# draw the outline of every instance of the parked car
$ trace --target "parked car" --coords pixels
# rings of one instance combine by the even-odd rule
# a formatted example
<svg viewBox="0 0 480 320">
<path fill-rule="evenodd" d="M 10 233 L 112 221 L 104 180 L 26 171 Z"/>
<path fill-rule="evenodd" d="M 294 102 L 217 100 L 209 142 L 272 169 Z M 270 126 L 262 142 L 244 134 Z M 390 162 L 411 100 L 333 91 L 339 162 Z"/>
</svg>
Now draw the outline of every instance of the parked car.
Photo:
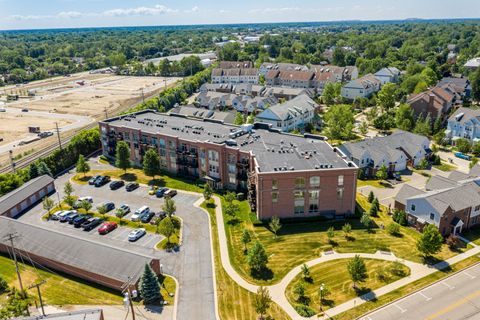
<svg viewBox="0 0 480 320">
<path fill-rule="evenodd" d="M 24 108 L 20 110 L 23 112 L 27 112 L 30 110 L 28 108 Z"/>
<path fill-rule="evenodd" d="M 80 228 L 82 225 L 84 223 L 91 218 L 93 218 L 89 215 L 83 214 L 78 216 L 73 220 L 73 224 L 75 228 Z"/>
<path fill-rule="evenodd" d="M 108 221 L 110 222 L 105 222 L 99 227 L 98 232 L 98 233 L 104 235 L 102 234 L 107 234 L 112 231 L 116 229 L 118 226 L 116 222 Z"/>
<path fill-rule="evenodd" d="M 76 202 L 74 203 L 73 207 L 76 209 L 80 208 L 81 204 L 83 201 L 87 201 L 91 203 L 93 203 L 93 198 L 89 196 L 85 196 L 87 197 L 82 197 L 78 198 Z"/>
<path fill-rule="evenodd" d="M 471 157 L 470 156 L 465 154 L 461 152 L 456 152 L 454 153 L 455 157 L 469 161 L 471 160 Z"/>
<path fill-rule="evenodd" d="M 76 213 L 73 213 L 67 216 L 66 222 L 70 223 L 68 224 L 73 224 L 75 219 L 80 215 L 78 212 L 74 212 Z"/>
<path fill-rule="evenodd" d="M 139 184 L 135 182 L 131 182 L 127 184 L 125 188 L 127 189 L 125 190 L 129 192 L 134 190 L 138 188 L 139 186 Z"/>
<path fill-rule="evenodd" d="M 146 234 L 146 230 L 144 228 L 140 228 L 132 231 L 128 234 L 128 240 L 132 242 L 137 240 L 142 237 Z"/>
<path fill-rule="evenodd" d="M 102 176 L 96 180 L 94 185 L 96 186 L 94 187 L 101 187 L 110 181 L 110 176 Z"/>
<path fill-rule="evenodd" d="M 68 213 L 67 214 L 63 214 L 59 217 L 59 221 L 62 223 L 65 223 L 69 221 L 70 217 L 76 218 L 74 217 L 78 216 L 78 215 L 77 211 L 73 210 L 72 211 L 68 211 Z"/>
<path fill-rule="evenodd" d="M 59 211 L 58 211 L 53 214 L 52 215 L 50 219 L 53 220 L 59 220 L 61 213 L 62 215 L 65 211 L 66 210 L 61 210 Z"/>
<path fill-rule="evenodd" d="M 166 217 L 166 213 L 164 211 L 160 211 L 160 212 L 155 213 L 154 217 L 150 220 L 150 224 L 155 225 L 159 222 Z"/>
<path fill-rule="evenodd" d="M 131 209 L 130 211 L 130 207 L 126 204 L 121 204 L 119 208 L 119 209 L 123 210 L 124 214 L 126 214 L 130 213 Z"/>
<path fill-rule="evenodd" d="M 157 186 L 151 186 L 148 192 L 149 195 L 153 195 L 157 193 L 156 192 L 158 188 Z"/>
<path fill-rule="evenodd" d="M 88 180 L 88 184 L 90 185 L 94 185 L 97 179 L 101 178 L 101 176 L 100 175 L 96 175 L 94 176 Z"/>
<path fill-rule="evenodd" d="M 103 223 L 104 220 L 100 218 L 92 218 L 86 221 L 83 225 L 82 223 L 82 227 L 84 231 L 89 231 L 93 229 L 102 223 Z"/>
<path fill-rule="evenodd" d="M 156 194 L 156 197 L 160 198 L 164 196 L 165 192 L 166 192 L 170 189 L 163 187 L 162 188 L 158 188 L 155 194 Z"/>
<path fill-rule="evenodd" d="M 113 210 L 114 208 L 115 210 L 115 204 L 112 202 L 106 202 L 102 204 L 105 208 L 107 213 L 108 212 L 109 212 Z"/>
<path fill-rule="evenodd" d="M 144 215 L 141 216 L 140 221 L 143 223 L 149 223 L 155 214 L 154 212 L 150 211 L 149 212 L 144 214 Z"/>
<path fill-rule="evenodd" d="M 4 108 L 0 108 L 0 112 L 6 112 L 6 109 Z"/>
<path fill-rule="evenodd" d="M 169 190 L 167 190 L 164 194 L 165 197 L 170 197 L 170 198 L 174 197 L 177 193 L 177 190 L 171 189 Z"/>
<path fill-rule="evenodd" d="M 393 178 L 398 181 L 401 181 L 402 180 L 401 177 L 400 173 L 398 172 L 394 172 L 393 174 Z"/>
<path fill-rule="evenodd" d="M 125 184 L 126 183 L 122 180 L 115 180 L 117 181 L 112 181 L 109 186 L 111 190 L 116 190 L 124 186 Z"/>
<path fill-rule="evenodd" d="M 142 217 L 144 215 L 150 212 L 150 208 L 147 206 L 142 206 L 142 207 L 136 210 L 131 217 L 131 220 L 134 221 L 139 221 Z"/>
</svg>

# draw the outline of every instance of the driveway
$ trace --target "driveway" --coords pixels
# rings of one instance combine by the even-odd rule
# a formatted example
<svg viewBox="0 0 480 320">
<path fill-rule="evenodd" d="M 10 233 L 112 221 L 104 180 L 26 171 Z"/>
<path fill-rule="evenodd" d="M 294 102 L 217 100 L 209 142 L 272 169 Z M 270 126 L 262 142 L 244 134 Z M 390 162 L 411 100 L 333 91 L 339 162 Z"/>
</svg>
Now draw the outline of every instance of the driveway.
<svg viewBox="0 0 480 320">
<path fill-rule="evenodd" d="M 457 170 L 466 173 L 470 172 L 469 171 L 469 166 L 470 162 L 466 160 L 455 157 L 453 153 L 451 152 L 439 151 L 437 152 L 441 159 L 447 163 L 449 163 L 448 159 L 452 159 L 454 165 L 457 166 Z"/>
<path fill-rule="evenodd" d="M 20 220 L 46 228 L 50 228 L 63 233 L 96 241 L 125 250 L 131 250 L 152 256 L 160 259 L 165 273 L 173 276 L 179 281 L 179 295 L 177 299 L 177 319 L 215 319 L 214 287 L 213 278 L 211 245 L 208 216 L 201 210 L 193 206 L 200 196 L 179 191 L 174 198 L 177 208 L 176 215 L 183 219 L 183 244 L 177 252 L 170 252 L 155 250 L 154 246 L 160 240 L 162 236 L 151 234 L 132 244 L 125 240 L 129 230 L 121 227 L 105 236 L 99 236 L 97 231 L 86 232 L 58 222 L 44 221 L 41 218 L 43 211 L 41 203 L 33 208 L 19 218 Z M 81 196 L 92 196 L 94 200 L 94 206 L 107 200 L 113 201 L 117 207 L 122 203 L 128 203 L 133 210 L 143 205 L 148 205 L 155 211 L 160 210 L 163 203 L 161 199 L 148 195 L 148 187 L 142 186 L 137 190 L 128 193 L 122 188 L 112 192 L 107 185 L 97 188 L 87 185 L 72 184 L 75 190 L 74 195 Z M 67 173 L 55 180 L 55 185 L 61 198 L 63 197 L 63 185 L 74 175 Z M 57 202 L 57 194 L 52 194 L 51 198 Z"/>
</svg>

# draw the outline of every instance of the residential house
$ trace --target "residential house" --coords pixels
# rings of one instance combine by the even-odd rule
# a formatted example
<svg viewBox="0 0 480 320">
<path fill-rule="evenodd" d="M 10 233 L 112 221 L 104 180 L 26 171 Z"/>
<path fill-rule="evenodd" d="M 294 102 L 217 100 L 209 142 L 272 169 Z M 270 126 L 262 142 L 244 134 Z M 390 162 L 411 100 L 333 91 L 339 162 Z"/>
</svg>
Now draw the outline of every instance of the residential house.
<svg viewBox="0 0 480 320">
<path fill-rule="evenodd" d="M 471 98 L 471 90 L 472 90 L 470 82 L 468 78 L 460 77 L 444 77 L 438 82 L 437 87 L 447 88 L 451 91 L 455 93 L 460 96 L 460 101 L 454 103 L 456 104 L 461 104 L 462 100 Z"/>
<path fill-rule="evenodd" d="M 254 97 L 247 96 L 236 96 L 232 101 L 232 107 L 239 112 L 251 113 L 258 110 L 262 111 L 263 110 L 278 103 L 278 100 L 273 97 L 258 97 L 260 96 Z"/>
<path fill-rule="evenodd" d="M 355 66 L 347 66 L 343 67 L 331 65 L 312 65 L 310 68 L 311 71 L 315 72 L 317 76 L 320 74 L 326 74 L 330 76 L 323 77 L 327 78 L 333 82 L 346 82 L 357 79 L 359 75 L 358 68 Z M 319 78 L 322 78 L 320 75 Z"/>
<path fill-rule="evenodd" d="M 465 68 L 471 70 L 476 70 L 479 66 L 480 68 L 480 57 L 476 57 L 476 58 L 471 59 L 467 61 L 464 65 Z"/>
<path fill-rule="evenodd" d="M 374 74 L 376 78 L 380 80 L 382 85 L 386 84 L 387 83 L 397 83 L 399 82 L 401 73 L 400 70 L 394 67 L 386 67 L 381 69 Z"/>
<path fill-rule="evenodd" d="M 429 191 L 423 191 L 410 186 L 405 185 L 400 189 L 395 202 L 396 209 L 405 210 L 409 224 L 414 226 L 421 231 L 427 223 L 435 225 L 443 236 L 454 235 L 460 234 L 463 230 L 467 230 L 476 225 L 480 225 L 480 181 L 471 179 L 450 187 Z"/>
<path fill-rule="evenodd" d="M 218 67 L 218 68 L 223 69 L 245 69 L 254 68 L 254 64 L 250 61 L 220 61 Z"/>
<path fill-rule="evenodd" d="M 447 124 L 446 137 L 451 140 L 454 141 L 458 139 L 463 138 L 470 140 L 472 143 L 480 141 L 480 110 L 462 107 L 459 107 L 449 118 Z"/>
<path fill-rule="evenodd" d="M 262 91 L 261 95 L 264 96 L 273 97 L 277 99 L 281 99 L 290 100 L 298 96 L 303 94 L 307 95 L 312 98 L 314 96 L 314 92 L 313 89 L 296 88 L 278 87 L 274 86 L 272 87 L 266 87 L 264 91 Z"/>
<path fill-rule="evenodd" d="M 306 95 L 300 95 L 293 99 L 283 103 L 279 103 L 268 108 L 256 116 L 255 121 L 265 123 L 271 124 L 273 129 L 278 129 L 284 132 L 302 128 L 306 123 L 311 123 L 314 117 L 316 109 L 319 106 L 311 98 Z"/>
<path fill-rule="evenodd" d="M 414 112 L 417 117 L 421 115 L 425 118 L 429 113 L 433 120 L 439 117 L 443 119 L 450 111 L 454 103 L 455 98 L 455 94 L 448 90 L 444 88 L 438 87 L 434 87 L 424 92 L 410 96 L 407 100 L 407 104 L 411 106 Z"/>
<path fill-rule="evenodd" d="M 400 130 L 399 130 L 388 136 L 371 138 L 356 142 L 348 142 L 343 144 L 339 148 L 344 154 L 360 168 L 364 168 L 366 175 L 369 176 L 374 175 L 380 167 L 386 166 L 388 171 L 392 172 L 405 170 L 409 166 L 418 166 L 421 160 L 426 158 L 431 152 L 429 148 L 430 142 L 427 137 Z"/>
<path fill-rule="evenodd" d="M 258 70 L 259 75 L 263 75 L 264 77 L 270 70 L 289 71 L 308 71 L 308 67 L 302 65 L 290 63 L 276 63 L 264 62 L 260 67 Z"/>
<path fill-rule="evenodd" d="M 368 74 L 364 76 L 355 80 L 353 80 L 344 85 L 341 90 L 341 96 L 349 100 L 354 100 L 360 98 L 369 98 L 375 93 L 379 91 L 381 86 L 381 81 L 372 74 Z"/>
<path fill-rule="evenodd" d="M 205 83 L 200 87 L 199 92 L 203 93 L 206 92 L 211 91 L 216 92 L 231 93 L 233 90 L 233 86 L 235 85 L 228 83 Z"/>
<path fill-rule="evenodd" d="M 195 100 L 197 105 L 201 107 L 210 109 L 211 110 L 222 108 L 230 107 L 232 104 L 232 100 L 236 96 L 228 93 L 209 91 L 207 92 L 203 92 L 199 93 Z"/>
<path fill-rule="evenodd" d="M 228 69 L 216 68 L 212 70 L 212 83 L 229 83 L 233 84 L 244 83 L 258 84 L 259 78 L 257 73 L 257 69 L 253 68 L 232 68 Z"/>
<path fill-rule="evenodd" d="M 308 71 L 287 71 L 275 70 L 271 70 L 266 73 L 265 79 L 266 83 L 270 86 L 283 86 L 295 88 L 312 88 L 312 80 L 314 77 L 314 72 Z"/>
<path fill-rule="evenodd" d="M 247 95 L 255 97 L 258 96 L 262 95 L 262 91 L 263 93 L 265 89 L 265 86 L 256 84 L 246 83 L 243 83 L 239 84 L 235 84 L 232 89 L 232 93 L 233 92 L 238 95 Z"/>
</svg>

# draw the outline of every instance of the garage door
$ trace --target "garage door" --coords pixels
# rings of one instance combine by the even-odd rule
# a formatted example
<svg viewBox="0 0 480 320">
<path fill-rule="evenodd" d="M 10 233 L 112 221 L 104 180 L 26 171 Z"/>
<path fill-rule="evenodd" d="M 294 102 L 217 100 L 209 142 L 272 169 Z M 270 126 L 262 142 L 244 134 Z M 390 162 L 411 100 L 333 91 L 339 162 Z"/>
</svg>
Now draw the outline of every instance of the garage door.
<svg viewBox="0 0 480 320">
<path fill-rule="evenodd" d="M 37 199 L 37 198 L 36 194 L 33 194 L 30 198 L 30 203 L 32 204 L 36 203 Z"/>
<path fill-rule="evenodd" d="M 15 207 L 11 209 L 10 212 L 10 217 L 12 217 L 12 218 L 16 216 L 18 214 L 18 210 L 17 207 Z"/>
<path fill-rule="evenodd" d="M 45 195 L 45 190 L 43 189 L 39 191 L 40 198 L 43 198 Z"/>
<path fill-rule="evenodd" d="M 53 185 L 51 184 L 49 185 L 48 185 L 47 189 L 48 193 L 52 192 L 53 190 Z"/>
<path fill-rule="evenodd" d="M 20 210 L 22 211 L 26 209 L 28 206 L 27 202 L 26 200 L 22 202 L 20 206 Z"/>
</svg>

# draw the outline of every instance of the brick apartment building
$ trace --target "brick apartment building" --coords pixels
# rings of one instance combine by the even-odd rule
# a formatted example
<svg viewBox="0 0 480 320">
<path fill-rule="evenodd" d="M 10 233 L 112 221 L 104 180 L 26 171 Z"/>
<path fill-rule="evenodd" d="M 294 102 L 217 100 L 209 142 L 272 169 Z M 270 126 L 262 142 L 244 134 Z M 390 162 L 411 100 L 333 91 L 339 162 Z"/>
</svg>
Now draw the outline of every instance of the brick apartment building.
<svg viewBox="0 0 480 320">
<path fill-rule="evenodd" d="M 183 177 L 204 180 L 216 189 L 228 189 L 246 193 L 252 208 L 256 212 L 259 219 L 268 219 L 273 216 L 284 218 L 323 216 L 331 218 L 350 214 L 354 212 L 357 168 L 353 162 L 348 161 L 343 153 L 326 142 L 323 137 L 311 135 L 300 136 L 282 133 L 270 128 L 268 124 L 257 123 L 253 125 L 235 126 L 209 120 L 202 121 L 147 110 L 140 112 L 109 119 L 99 123 L 104 156 L 114 157 L 117 141 L 124 140 L 130 144 L 132 162 L 137 165 L 142 164 L 142 157 L 147 149 L 153 147 L 159 151 L 161 170 Z"/>
</svg>

